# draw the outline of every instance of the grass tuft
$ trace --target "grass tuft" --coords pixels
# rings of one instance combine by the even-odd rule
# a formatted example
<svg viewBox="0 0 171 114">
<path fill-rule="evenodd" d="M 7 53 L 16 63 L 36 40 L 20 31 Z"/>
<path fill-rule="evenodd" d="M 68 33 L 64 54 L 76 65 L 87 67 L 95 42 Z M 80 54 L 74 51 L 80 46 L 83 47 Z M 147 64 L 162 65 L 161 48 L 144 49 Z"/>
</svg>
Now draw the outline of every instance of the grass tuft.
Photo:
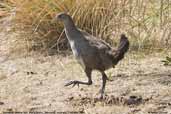
<svg viewBox="0 0 171 114">
<path fill-rule="evenodd" d="M 11 0 L 13 5 L 16 9 L 15 23 L 17 21 L 17 27 L 31 35 L 26 36 L 24 39 L 27 43 L 26 44 L 31 50 L 44 49 L 42 50 L 56 49 L 57 51 L 66 50 L 69 48 L 68 44 L 63 33 L 63 28 L 62 24 L 58 22 L 52 23 L 53 18 L 57 13 L 65 11 L 69 13 L 73 17 L 76 24 L 79 28 L 83 29 L 88 32 L 103 39 L 109 43 L 115 46 L 118 40 L 121 33 L 125 33 L 129 38 L 131 42 L 131 50 L 136 50 L 134 51 L 145 49 L 151 50 L 152 49 L 161 49 L 171 47 L 171 1 L 169 0 L 132 0 L 80 0 L 18 0 Z"/>
</svg>

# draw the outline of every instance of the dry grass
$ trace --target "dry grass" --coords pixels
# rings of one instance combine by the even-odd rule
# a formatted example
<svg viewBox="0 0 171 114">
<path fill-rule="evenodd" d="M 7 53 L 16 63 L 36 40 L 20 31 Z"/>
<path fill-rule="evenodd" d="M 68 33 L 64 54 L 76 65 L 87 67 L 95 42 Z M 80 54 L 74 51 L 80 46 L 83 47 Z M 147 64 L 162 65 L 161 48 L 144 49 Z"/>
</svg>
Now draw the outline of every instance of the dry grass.
<svg viewBox="0 0 171 114">
<path fill-rule="evenodd" d="M 26 41 L 25 45 L 31 49 L 49 49 L 54 48 L 58 50 L 64 50 L 68 49 L 67 41 L 62 33 L 63 27 L 59 22 L 52 23 L 54 16 L 59 12 L 64 11 L 69 13 L 74 19 L 77 26 L 96 36 L 98 36 L 111 44 L 116 44 L 117 39 L 121 33 L 126 33 L 131 41 L 131 49 L 134 50 L 163 48 L 171 46 L 171 7 L 171 0 L 158 0 L 160 1 L 152 0 L 118 0 L 120 1 L 112 0 L 61 0 L 26 0 L 11 0 L 14 7 L 16 7 L 16 14 L 15 21 L 19 27 L 21 29 L 31 35 L 27 35 L 23 40 Z M 22 41 L 23 39 L 17 39 Z"/>
</svg>

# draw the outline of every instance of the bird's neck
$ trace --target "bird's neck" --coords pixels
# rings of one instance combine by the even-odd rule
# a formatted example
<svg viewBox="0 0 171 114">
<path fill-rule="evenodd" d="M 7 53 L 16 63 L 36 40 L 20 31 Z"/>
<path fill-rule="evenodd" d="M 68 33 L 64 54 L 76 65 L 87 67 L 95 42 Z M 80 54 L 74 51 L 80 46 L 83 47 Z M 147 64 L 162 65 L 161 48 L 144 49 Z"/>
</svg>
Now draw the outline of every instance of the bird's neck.
<svg viewBox="0 0 171 114">
<path fill-rule="evenodd" d="M 80 34 L 80 32 L 75 25 L 72 19 L 68 20 L 70 21 L 64 22 L 65 32 L 67 36 L 68 40 L 73 40 L 77 39 L 79 34 Z"/>
</svg>

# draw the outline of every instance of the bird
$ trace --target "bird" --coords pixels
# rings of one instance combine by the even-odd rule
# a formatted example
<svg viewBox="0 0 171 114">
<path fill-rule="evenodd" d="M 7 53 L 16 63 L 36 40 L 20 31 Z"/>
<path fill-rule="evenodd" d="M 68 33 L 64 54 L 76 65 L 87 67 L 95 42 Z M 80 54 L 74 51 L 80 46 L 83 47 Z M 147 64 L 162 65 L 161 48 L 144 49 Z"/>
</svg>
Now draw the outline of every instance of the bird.
<svg viewBox="0 0 171 114">
<path fill-rule="evenodd" d="M 78 28 L 75 24 L 72 18 L 69 14 L 65 12 L 60 12 L 62 13 L 58 13 L 55 17 L 57 20 L 62 22 L 64 26 L 64 30 L 74 56 L 78 63 L 80 64 L 84 71 L 88 79 L 88 81 L 83 82 L 85 81 L 72 80 L 65 84 L 65 86 L 70 86 L 71 84 L 74 88 L 75 85 L 92 85 L 92 75 L 91 75 L 93 70 L 96 70 L 100 72 L 102 76 L 102 85 L 99 92 L 100 92 L 100 99 L 103 99 L 105 91 L 106 81 L 109 80 L 105 72 L 108 69 L 113 67 L 114 68 L 118 63 L 118 62 L 124 58 L 125 54 L 129 49 L 129 41 L 125 34 L 122 33 L 120 37 L 121 37 L 120 40 L 118 47 L 116 49 L 112 47 L 107 43 L 99 38 L 96 37 Z"/>
</svg>

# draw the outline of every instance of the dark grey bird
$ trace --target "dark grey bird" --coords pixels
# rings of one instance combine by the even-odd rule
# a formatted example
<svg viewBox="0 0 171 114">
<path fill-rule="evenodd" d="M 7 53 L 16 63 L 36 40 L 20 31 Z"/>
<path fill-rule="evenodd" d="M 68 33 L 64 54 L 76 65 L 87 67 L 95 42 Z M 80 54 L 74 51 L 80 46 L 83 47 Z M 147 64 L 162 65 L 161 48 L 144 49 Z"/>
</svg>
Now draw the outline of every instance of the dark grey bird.
<svg viewBox="0 0 171 114">
<path fill-rule="evenodd" d="M 78 85 L 79 87 L 79 84 L 90 85 L 92 84 L 92 80 L 91 76 L 92 70 L 99 70 L 102 76 L 102 86 L 100 90 L 100 98 L 103 98 L 105 89 L 106 82 L 108 79 L 107 74 L 106 76 L 105 70 L 115 66 L 119 61 L 123 59 L 126 52 L 128 51 L 129 47 L 129 42 L 127 37 L 123 34 L 121 34 L 120 42 L 118 48 L 116 49 L 113 48 L 103 41 L 98 38 L 95 37 L 86 32 L 83 31 L 77 28 L 71 16 L 66 13 L 59 13 L 61 14 L 57 14 L 56 18 L 61 21 L 63 22 L 66 35 L 72 50 L 73 54 L 80 65 L 81 65 L 85 72 L 88 79 L 88 81 L 86 82 L 84 82 L 76 80 L 71 81 L 64 86 L 68 86 L 73 85 L 73 86 Z"/>
</svg>

